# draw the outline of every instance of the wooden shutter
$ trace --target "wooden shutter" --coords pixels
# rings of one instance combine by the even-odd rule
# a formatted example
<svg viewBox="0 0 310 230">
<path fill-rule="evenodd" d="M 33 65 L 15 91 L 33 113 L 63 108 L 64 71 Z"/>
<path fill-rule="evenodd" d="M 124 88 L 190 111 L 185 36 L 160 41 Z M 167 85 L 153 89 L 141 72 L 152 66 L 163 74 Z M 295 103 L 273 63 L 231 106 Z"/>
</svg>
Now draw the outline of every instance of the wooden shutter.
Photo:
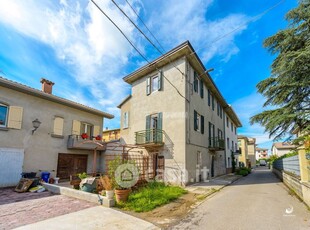
<svg viewBox="0 0 310 230">
<path fill-rule="evenodd" d="M 211 97 L 210 92 L 210 90 L 208 88 L 208 106 L 212 105 L 211 104 L 211 100 L 210 95 Z"/>
<path fill-rule="evenodd" d="M 128 128 L 129 126 L 129 112 L 124 112 L 123 115 L 123 128 Z"/>
<path fill-rule="evenodd" d="M 160 141 L 161 143 L 162 139 L 162 121 L 163 123 L 162 118 L 162 112 L 158 113 L 157 125 L 157 129 L 159 130 L 157 133 L 157 141 Z"/>
<path fill-rule="evenodd" d="M 64 122 L 64 118 L 60 117 L 55 117 L 54 120 L 53 134 L 62 136 L 63 134 L 63 128 Z"/>
<path fill-rule="evenodd" d="M 162 89 L 163 77 L 163 73 L 161 70 L 159 74 L 158 85 L 158 91 L 161 91 Z"/>
<path fill-rule="evenodd" d="M 204 134 L 204 116 L 201 115 L 201 133 Z"/>
<path fill-rule="evenodd" d="M 151 92 L 151 79 L 149 76 L 146 80 L 146 93 L 148 96 Z"/>
<path fill-rule="evenodd" d="M 197 92 L 198 92 L 198 79 L 197 74 L 194 70 L 194 91 Z"/>
<path fill-rule="evenodd" d="M 96 137 L 99 135 L 100 135 L 100 126 L 94 126 L 93 129 L 93 136 Z"/>
<path fill-rule="evenodd" d="M 147 143 L 150 139 L 150 130 L 151 120 L 151 116 L 149 115 L 147 116 L 146 117 L 146 136 L 145 137 Z"/>
<path fill-rule="evenodd" d="M 73 120 L 72 129 L 72 134 L 75 135 L 80 135 L 81 133 L 80 134 L 81 129 L 81 125 L 80 121 L 76 120 Z"/>
<path fill-rule="evenodd" d="M 203 82 L 202 78 L 201 80 L 200 78 L 200 95 L 202 99 L 204 96 Z"/>
<path fill-rule="evenodd" d="M 8 128 L 19 129 L 21 129 L 22 124 L 23 108 L 21 107 L 15 106 L 11 106 L 9 107 L 8 122 Z"/>
<path fill-rule="evenodd" d="M 194 129 L 196 132 L 198 128 L 197 121 L 197 113 L 194 109 Z"/>
</svg>

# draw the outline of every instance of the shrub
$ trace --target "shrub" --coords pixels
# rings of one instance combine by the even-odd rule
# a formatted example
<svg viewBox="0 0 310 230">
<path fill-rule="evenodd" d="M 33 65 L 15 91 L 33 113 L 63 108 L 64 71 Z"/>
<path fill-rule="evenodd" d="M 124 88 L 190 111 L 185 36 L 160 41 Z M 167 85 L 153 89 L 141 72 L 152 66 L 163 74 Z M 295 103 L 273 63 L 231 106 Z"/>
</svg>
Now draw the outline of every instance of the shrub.
<svg viewBox="0 0 310 230">
<path fill-rule="evenodd" d="M 157 207 L 170 202 L 180 197 L 181 195 L 186 193 L 186 190 L 180 187 L 176 186 L 172 186 L 166 185 L 161 182 L 149 182 L 146 186 L 141 188 L 137 191 L 130 194 L 127 203 L 118 203 L 118 206 L 126 210 L 132 210 L 136 212 L 144 212 L 152 210 Z"/>
<path fill-rule="evenodd" d="M 237 175 L 247 176 L 249 174 L 248 169 L 243 167 L 244 168 L 242 168 L 238 171 Z"/>
</svg>

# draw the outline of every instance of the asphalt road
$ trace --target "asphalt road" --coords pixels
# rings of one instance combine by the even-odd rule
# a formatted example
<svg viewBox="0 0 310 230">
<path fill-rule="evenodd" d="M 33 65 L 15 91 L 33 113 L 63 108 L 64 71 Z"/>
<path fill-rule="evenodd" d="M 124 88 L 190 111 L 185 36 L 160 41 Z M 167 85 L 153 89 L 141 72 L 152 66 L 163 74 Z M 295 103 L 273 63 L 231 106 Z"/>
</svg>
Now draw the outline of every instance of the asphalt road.
<svg viewBox="0 0 310 230">
<path fill-rule="evenodd" d="M 275 229 L 280 230 L 295 230 L 310 229 L 310 213 L 305 205 L 295 197 L 290 195 L 288 190 L 283 183 L 279 181 L 271 171 L 264 167 L 258 167 L 253 173 L 246 177 L 240 179 L 231 185 L 226 187 L 215 195 L 208 199 L 195 209 L 184 219 L 177 225 L 170 229 L 200 229 L 213 230 L 217 229 L 234 230 L 250 230 L 254 229 L 271 230 Z"/>
</svg>

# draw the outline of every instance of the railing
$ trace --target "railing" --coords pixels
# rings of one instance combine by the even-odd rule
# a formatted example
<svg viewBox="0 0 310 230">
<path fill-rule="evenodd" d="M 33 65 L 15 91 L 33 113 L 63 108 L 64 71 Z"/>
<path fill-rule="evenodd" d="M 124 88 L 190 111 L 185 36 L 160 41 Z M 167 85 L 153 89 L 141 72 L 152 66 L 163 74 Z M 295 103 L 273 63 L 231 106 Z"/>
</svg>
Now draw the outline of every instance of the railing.
<svg viewBox="0 0 310 230">
<path fill-rule="evenodd" d="M 135 133 L 135 140 L 137 145 L 148 144 L 153 144 L 151 143 L 158 144 L 163 144 L 163 130 L 157 129 L 150 129 L 148 130 L 144 130 L 136 132 Z"/>
<path fill-rule="evenodd" d="M 300 176 L 300 172 L 299 157 L 297 154 L 296 156 L 292 156 L 287 158 L 279 159 L 274 161 L 273 166 L 276 170 L 277 169 L 281 171 L 284 170 L 284 171 L 292 173 L 298 176 Z"/>
<path fill-rule="evenodd" d="M 209 138 L 209 149 L 216 150 L 224 150 L 225 148 L 225 143 L 224 139 L 222 139 L 218 137 L 213 137 Z"/>
<path fill-rule="evenodd" d="M 91 140 L 90 138 L 84 139 L 80 136 L 82 135 L 69 135 L 67 144 L 67 148 L 70 149 L 81 149 L 92 150 L 96 149 L 99 150 L 103 150 L 105 147 L 104 143 L 100 140 L 95 140 L 95 138 L 94 138 Z"/>
</svg>

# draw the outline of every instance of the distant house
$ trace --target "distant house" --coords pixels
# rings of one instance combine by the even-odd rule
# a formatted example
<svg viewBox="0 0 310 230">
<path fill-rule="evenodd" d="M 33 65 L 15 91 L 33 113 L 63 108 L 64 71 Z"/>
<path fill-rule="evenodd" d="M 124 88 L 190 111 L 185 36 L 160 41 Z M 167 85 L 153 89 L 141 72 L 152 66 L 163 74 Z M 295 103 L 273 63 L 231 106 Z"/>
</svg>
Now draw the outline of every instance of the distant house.
<svg viewBox="0 0 310 230">
<path fill-rule="evenodd" d="M 256 147 L 256 152 L 255 156 L 256 160 L 263 159 L 269 158 L 268 157 L 268 149 L 264 148 Z"/>
<path fill-rule="evenodd" d="M 99 156 L 98 152 L 104 150 L 101 140 L 103 121 L 104 118 L 112 119 L 114 116 L 96 109 L 53 95 L 52 90 L 54 83 L 45 79 L 41 79 L 42 87 L 42 91 L 0 77 L 0 186 L 11 186 L 16 185 L 20 177 L 20 172 L 31 172 L 50 171 L 53 178 L 57 176 L 61 179 L 68 179 L 70 175 L 82 172 L 86 172 L 101 171 L 103 166 L 99 164 Z"/>
<path fill-rule="evenodd" d="M 292 143 L 284 142 L 276 142 L 274 143 L 273 143 L 271 151 L 272 153 L 272 155 L 276 155 L 280 157 L 281 156 L 290 152 L 291 151 L 296 149 L 296 146 L 291 144 Z"/>
<path fill-rule="evenodd" d="M 242 135 L 238 135 L 238 144 L 241 149 L 241 153 L 239 155 L 239 162 L 241 162 L 247 167 L 254 167 L 256 164 L 255 154 L 256 152 L 256 140 L 255 138 L 247 137 Z"/>
<path fill-rule="evenodd" d="M 103 131 L 102 134 L 102 141 L 107 142 L 115 140 L 119 140 L 120 138 L 120 129 L 113 129 L 109 130 L 107 129 Z"/>
<path fill-rule="evenodd" d="M 202 168 L 207 167 L 209 178 L 224 174 L 231 168 L 232 160 L 231 155 L 237 153 L 237 128 L 241 126 L 241 122 L 232 108 L 227 103 L 189 42 L 187 41 L 160 57 L 125 77 L 124 81 L 132 86 L 132 94 L 123 100 L 119 106 L 121 110 L 121 138 L 122 142 L 143 148 L 143 153 L 151 157 L 153 170 L 157 172 L 160 168 L 165 170 L 164 180 L 183 185 L 201 180 L 203 176 Z"/>
</svg>

